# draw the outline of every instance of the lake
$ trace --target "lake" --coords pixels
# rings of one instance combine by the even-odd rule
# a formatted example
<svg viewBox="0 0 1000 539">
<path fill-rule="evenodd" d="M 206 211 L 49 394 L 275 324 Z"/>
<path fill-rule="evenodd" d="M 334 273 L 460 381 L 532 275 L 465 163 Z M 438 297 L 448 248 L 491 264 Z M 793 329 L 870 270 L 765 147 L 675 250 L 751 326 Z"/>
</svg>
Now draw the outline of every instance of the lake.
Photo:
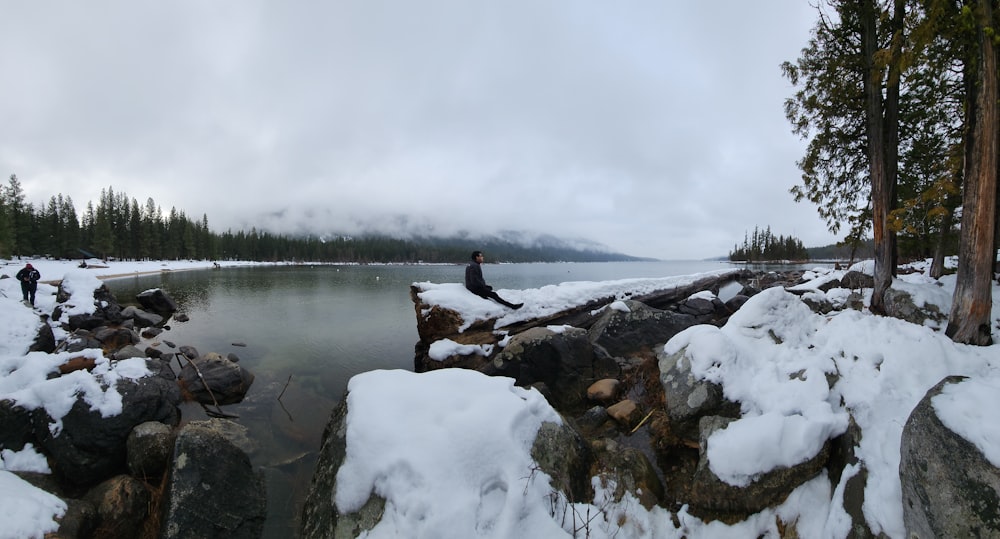
<svg viewBox="0 0 1000 539">
<path fill-rule="evenodd" d="M 463 282 L 465 265 L 287 265 L 173 272 L 108 280 L 107 284 L 121 304 L 134 304 L 137 293 L 152 288 L 164 288 L 191 319 L 184 323 L 168 321 L 169 330 L 149 343 L 169 353 L 169 343 L 194 346 L 200 353 L 236 354 L 257 379 L 243 403 L 223 407 L 224 412 L 240 416 L 237 420 L 248 428 L 253 445 L 248 452 L 254 465 L 265 470 L 268 492 L 268 519 L 264 537 L 285 538 L 297 535 L 298 514 L 310 483 L 323 428 L 353 375 L 373 369 L 412 369 L 417 335 L 414 307 L 408 291 L 411 282 Z M 483 264 L 485 280 L 497 289 L 525 289 L 571 281 L 595 281 L 687 275 L 737 266 L 721 262 L 697 261 L 658 262 Z M 199 404 L 186 404 L 181 409 L 185 421 L 207 418 Z M 779 266 L 783 271 L 804 266 Z M 755 265 L 751 269 L 778 269 Z"/>
</svg>

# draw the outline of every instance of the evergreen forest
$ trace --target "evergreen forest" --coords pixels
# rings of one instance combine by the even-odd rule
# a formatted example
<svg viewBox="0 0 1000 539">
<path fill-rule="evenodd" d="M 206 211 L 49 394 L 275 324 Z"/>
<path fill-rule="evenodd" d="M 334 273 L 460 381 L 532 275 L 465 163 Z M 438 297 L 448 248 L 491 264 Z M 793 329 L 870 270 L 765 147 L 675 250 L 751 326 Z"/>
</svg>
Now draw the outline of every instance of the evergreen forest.
<svg viewBox="0 0 1000 539">
<path fill-rule="evenodd" d="M 809 252 L 798 238 L 790 236 L 774 236 L 769 226 L 761 231 L 759 227 L 755 227 L 752 234 L 746 232 L 743 244 L 735 246 L 729 254 L 729 260 L 736 262 L 791 261 L 805 261 L 810 259 Z"/>
<path fill-rule="evenodd" d="M 637 259 L 625 255 L 593 250 L 581 250 L 553 244 L 527 246 L 497 238 L 419 238 L 403 239 L 374 235 L 360 237 L 342 236 L 323 238 L 316 236 L 292 237 L 255 229 L 216 233 L 210 229 L 207 214 L 195 220 L 173 207 L 166 213 L 150 198 L 143 204 L 110 187 L 103 190 L 96 206 L 90 201 L 80 215 L 70 197 L 59 194 L 51 197 L 46 205 L 36 205 L 25 201 L 24 191 L 16 175 L 11 175 L 7 184 L 0 187 L 0 258 L 19 256 L 71 259 L 166 260 L 190 259 L 203 260 L 296 261 L 370 263 L 454 263 L 467 261 L 471 250 L 487 251 L 491 261 L 515 262 L 552 261 L 620 261 Z"/>
</svg>

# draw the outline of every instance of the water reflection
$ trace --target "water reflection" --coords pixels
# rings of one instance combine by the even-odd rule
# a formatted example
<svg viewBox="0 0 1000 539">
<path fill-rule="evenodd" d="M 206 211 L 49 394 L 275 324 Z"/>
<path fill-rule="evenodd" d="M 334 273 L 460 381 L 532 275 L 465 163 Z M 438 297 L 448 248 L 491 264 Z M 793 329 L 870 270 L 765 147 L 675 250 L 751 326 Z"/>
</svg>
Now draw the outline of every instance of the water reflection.
<svg viewBox="0 0 1000 539">
<path fill-rule="evenodd" d="M 330 413 L 343 394 L 350 376 L 373 369 L 412 369 L 413 348 L 418 338 L 409 287 L 412 282 L 461 282 L 465 273 L 462 265 L 437 266 L 287 266 L 170 272 L 112 280 L 107 283 L 122 304 L 133 303 L 137 293 L 156 286 L 166 290 L 190 319 L 186 324 L 168 320 L 169 330 L 146 344 L 170 351 L 168 343 L 193 346 L 203 353 L 236 354 L 257 378 L 243 403 L 224 407 L 224 411 L 239 415 L 238 421 L 249 429 L 253 444 L 249 452 L 253 464 L 266 470 L 269 514 L 264 537 L 282 538 L 296 536 L 299 510 L 312 475 L 323 429 Z M 733 267 L 719 262 L 659 262 L 651 263 L 539 264 L 486 264 L 485 279 L 496 288 L 535 288 L 567 281 L 594 281 L 692 274 Z M 185 421 L 206 418 L 201 406 L 189 403 L 181 409 Z"/>
</svg>

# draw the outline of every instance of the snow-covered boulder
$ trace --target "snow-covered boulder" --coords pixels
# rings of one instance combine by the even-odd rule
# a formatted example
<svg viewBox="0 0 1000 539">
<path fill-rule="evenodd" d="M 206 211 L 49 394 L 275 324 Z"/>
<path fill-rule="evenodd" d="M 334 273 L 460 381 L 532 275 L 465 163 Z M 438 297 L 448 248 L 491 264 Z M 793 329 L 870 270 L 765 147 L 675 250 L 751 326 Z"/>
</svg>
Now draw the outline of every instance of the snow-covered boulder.
<svg viewBox="0 0 1000 539">
<path fill-rule="evenodd" d="M 660 381 L 664 392 L 666 411 L 670 421 L 670 428 L 674 435 L 687 440 L 697 440 L 699 436 L 698 424 L 702 416 L 724 416 L 737 417 L 739 412 L 738 404 L 727 401 L 723 395 L 723 390 L 720 385 L 704 378 L 697 377 L 692 371 L 690 359 L 686 357 L 686 348 L 669 355 L 661 350 L 658 354 Z"/>
<path fill-rule="evenodd" d="M 114 408 L 117 414 L 108 414 L 92 405 L 96 392 L 78 394 L 69 411 L 56 423 L 44 408 L 37 409 L 33 415 L 34 429 L 39 443 L 50 457 L 54 468 L 69 481 L 79 485 L 89 485 L 126 469 L 127 438 L 134 427 L 147 421 L 157 421 L 176 426 L 180 419 L 179 409 L 180 393 L 172 374 L 168 370 L 158 375 L 150 375 L 116 381 L 114 390 L 104 387 L 105 408 Z M 150 371 L 158 372 L 158 361 L 135 359 L 130 361 L 147 364 Z M 84 371 L 78 371 L 82 380 Z"/>
<path fill-rule="evenodd" d="M 722 516 L 747 516 L 779 503 L 798 487 L 819 474 L 827 462 L 830 452 L 830 442 L 823 444 L 820 451 L 810 458 L 790 466 L 778 466 L 767 472 L 756 474 L 734 485 L 732 480 L 720 478 L 713 469 L 710 459 L 709 446 L 712 435 L 726 428 L 736 420 L 722 417 L 705 417 L 700 420 L 699 461 L 693 477 L 687 499 L 693 513 L 716 518 Z"/>
<path fill-rule="evenodd" d="M 964 377 L 949 376 L 929 390 L 910 415 L 903 430 L 900 451 L 900 478 L 902 489 L 904 522 L 908 537 L 1000 537 L 1000 468 L 986 456 L 976 444 L 950 429 L 945 423 L 935 405 L 937 397 L 967 399 L 975 407 L 977 401 L 969 388 L 962 389 Z M 987 413 L 993 422 L 995 409 Z M 995 384 L 987 390 L 996 392 Z"/>
</svg>

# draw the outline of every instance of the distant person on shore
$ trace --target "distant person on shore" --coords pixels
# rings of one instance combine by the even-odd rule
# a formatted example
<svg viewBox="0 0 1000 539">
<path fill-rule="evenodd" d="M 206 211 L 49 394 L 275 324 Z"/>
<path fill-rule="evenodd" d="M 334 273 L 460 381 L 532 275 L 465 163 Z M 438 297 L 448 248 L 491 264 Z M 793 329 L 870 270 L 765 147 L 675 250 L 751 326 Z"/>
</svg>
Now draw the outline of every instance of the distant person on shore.
<svg viewBox="0 0 1000 539">
<path fill-rule="evenodd" d="M 481 265 L 483 261 L 483 256 L 482 252 L 477 250 L 471 254 L 471 262 L 467 265 L 465 273 L 465 287 L 471 292 L 485 299 L 492 299 L 512 309 L 518 309 L 522 307 L 523 303 L 514 304 L 507 301 L 500 297 L 485 281 L 482 272 Z"/>
<path fill-rule="evenodd" d="M 16 274 L 16 279 L 20 282 L 24 303 L 34 306 L 35 297 L 37 288 L 37 283 L 41 276 L 39 272 L 34 267 L 29 263 Z"/>
</svg>

